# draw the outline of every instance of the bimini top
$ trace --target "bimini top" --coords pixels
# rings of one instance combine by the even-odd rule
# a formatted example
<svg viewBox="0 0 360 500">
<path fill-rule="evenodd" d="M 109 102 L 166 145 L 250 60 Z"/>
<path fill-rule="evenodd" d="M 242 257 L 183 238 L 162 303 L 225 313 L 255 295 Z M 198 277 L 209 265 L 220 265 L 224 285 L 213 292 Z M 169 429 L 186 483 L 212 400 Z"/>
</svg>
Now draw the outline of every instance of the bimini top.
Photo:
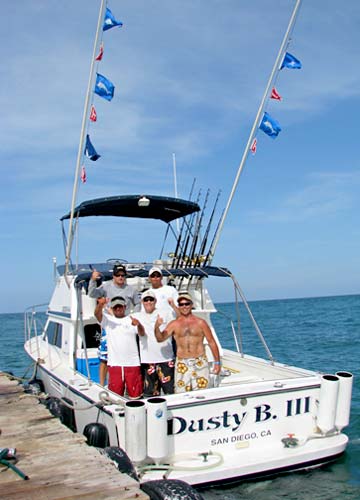
<svg viewBox="0 0 360 500">
<path fill-rule="evenodd" d="M 104 216 L 128 217 L 150 219 L 159 219 L 167 223 L 178 218 L 186 216 L 192 213 L 200 211 L 199 205 L 193 202 L 176 198 L 148 195 L 124 195 L 122 196 L 115 196 L 95 199 L 83 202 L 74 209 L 74 217 Z M 63 216 L 60 220 L 70 219 L 70 212 Z"/>
</svg>

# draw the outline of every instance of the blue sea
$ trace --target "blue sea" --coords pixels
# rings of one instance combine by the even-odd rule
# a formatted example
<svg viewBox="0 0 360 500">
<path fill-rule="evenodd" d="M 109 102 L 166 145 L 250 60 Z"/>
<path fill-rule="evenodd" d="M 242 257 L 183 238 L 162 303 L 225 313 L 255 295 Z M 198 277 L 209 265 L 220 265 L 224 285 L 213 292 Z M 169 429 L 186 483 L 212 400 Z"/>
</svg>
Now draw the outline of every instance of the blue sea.
<svg viewBox="0 0 360 500">
<path fill-rule="evenodd" d="M 246 482 L 230 487 L 210 488 L 201 492 L 206 500 L 220 499 L 225 500 L 243 499 L 250 500 L 360 500 L 360 494 L 360 332 L 360 295 L 280 300 L 257 301 L 250 303 L 251 310 L 265 338 L 275 360 L 289 364 L 328 373 L 339 371 L 349 371 L 355 374 L 350 425 L 345 431 L 351 439 L 346 452 L 338 462 L 306 472 L 289 474 L 266 480 Z M 0 352 L 0 371 L 10 371 L 21 377 L 26 370 L 31 373 L 30 362 L 23 351 L 24 328 L 22 314 L 1 314 L 0 319 L 0 335 L 2 348 Z M 213 321 L 224 347 L 232 348 L 234 344 L 228 319 L 236 320 L 236 311 L 233 303 L 222 303 L 217 306 L 222 315 Z M 265 357 L 266 353 L 253 328 L 245 310 L 241 307 L 240 320 L 244 351 L 248 353 Z"/>
</svg>

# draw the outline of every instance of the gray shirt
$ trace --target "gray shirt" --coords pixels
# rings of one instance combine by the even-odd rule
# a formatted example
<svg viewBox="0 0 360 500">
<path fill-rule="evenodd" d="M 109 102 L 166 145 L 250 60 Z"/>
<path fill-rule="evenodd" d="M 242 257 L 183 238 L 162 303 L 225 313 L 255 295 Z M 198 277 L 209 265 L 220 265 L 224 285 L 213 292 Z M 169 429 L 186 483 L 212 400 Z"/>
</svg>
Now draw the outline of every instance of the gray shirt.
<svg viewBox="0 0 360 500">
<path fill-rule="evenodd" d="M 133 310 L 137 310 L 140 308 L 136 307 L 140 302 L 139 294 L 137 292 L 132 286 L 126 284 L 123 286 L 119 286 L 115 284 L 113 280 L 106 281 L 102 283 L 99 287 L 96 287 L 96 280 L 91 280 L 91 278 L 89 282 L 88 295 L 92 298 L 96 298 L 105 297 L 110 299 L 110 300 L 114 297 L 119 296 L 123 297 L 126 301 L 126 312 L 127 314 Z"/>
</svg>

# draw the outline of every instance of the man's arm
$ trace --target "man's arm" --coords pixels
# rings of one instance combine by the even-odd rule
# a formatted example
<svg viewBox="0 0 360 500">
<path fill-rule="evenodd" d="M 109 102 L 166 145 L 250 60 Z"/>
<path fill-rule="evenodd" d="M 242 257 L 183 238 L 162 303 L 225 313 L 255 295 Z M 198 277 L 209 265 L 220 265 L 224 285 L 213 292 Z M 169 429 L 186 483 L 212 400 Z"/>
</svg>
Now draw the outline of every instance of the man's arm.
<svg viewBox="0 0 360 500">
<path fill-rule="evenodd" d="M 98 288 L 97 285 L 97 279 L 99 279 L 101 275 L 101 273 L 95 270 L 94 270 L 89 281 L 88 293 L 89 297 L 94 298 L 99 298 L 104 296 L 104 292 L 101 284 Z"/>
<path fill-rule="evenodd" d="M 219 374 L 221 370 L 221 366 L 220 355 L 218 347 L 210 328 L 205 320 L 202 320 L 203 324 L 203 332 L 210 348 L 214 359 L 214 368 L 213 370 L 214 374 Z"/>
<path fill-rule="evenodd" d="M 139 303 L 140 305 L 140 300 L 138 291 L 133 287 L 133 292 L 131 300 L 132 300 L 135 310 L 136 311 L 140 311 L 140 308 Z"/>
<path fill-rule="evenodd" d="M 162 342 L 168 338 L 173 334 L 173 325 L 174 321 L 171 321 L 163 331 L 160 330 L 160 326 L 164 323 L 163 319 L 162 319 L 159 314 L 155 323 L 154 330 L 155 336 L 158 342 Z"/>
<path fill-rule="evenodd" d="M 180 314 L 179 308 L 176 305 L 173 298 L 169 298 L 168 301 L 169 304 L 172 308 L 177 318 Z"/>
<path fill-rule="evenodd" d="M 136 317 L 132 316 L 130 316 L 132 325 L 137 327 L 137 332 L 139 336 L 144 336 L 145 334 L 145 329 L 144 327 Z"/>
<path fill-rule="evenodd" d="M 97 304 L 95 309 L 94 314 L 99 323 L 101 323 L 103 318 L 103 309 L 107 301 L 105 297 L 102 297 L 97 299 Z"/>
</svg>

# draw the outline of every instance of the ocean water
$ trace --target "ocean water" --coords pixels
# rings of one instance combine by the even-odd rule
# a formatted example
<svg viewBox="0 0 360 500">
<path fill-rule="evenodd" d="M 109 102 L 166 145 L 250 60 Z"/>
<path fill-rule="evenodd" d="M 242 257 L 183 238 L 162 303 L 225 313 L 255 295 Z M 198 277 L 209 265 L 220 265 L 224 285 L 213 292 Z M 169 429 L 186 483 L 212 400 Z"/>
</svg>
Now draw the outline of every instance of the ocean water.
<svg viewBox="0 0 360 500">
<path fill-rule="evenodd" d="M 350 439 L 346 452 L 341 459 L 322 468 L 304 472 L 287 474 L 270 479 L 245 482 L 229 487 L 225 486 L 205 489 L 202 493 L 206 500 L 220 499 L 225 500 L 245 499 L 250 500 L 360 500 L 360 299 L 360 295 L 332 297 L 262 301 L 250 303 L 252 312 L 265 338 L 275 360 L 284 363 L 323 372 L 349 371 L 354 374 L 354 383 L 350 426 L 345 431 Z M 31 375 L 31 363 L 23 351 L 24 329 L 22 314 L 1 314 L 0 319 L 0 335 L 2 348 L 0 352 L 0 371 L 12 371 L 15 375 L 22 376 L 26 370 Z M 233 348 L 234 342 L 228 328 L 230 318 L 236 321 L 236 312 L 233 303 L 217 304 L 222 315 L 212 318 L 224 347 Z M 243 307 L 240 313 L 240 320 L 244 351 L 250 354 L 265 357 L 266 353 L 255 332 Z"/>
</svg>

